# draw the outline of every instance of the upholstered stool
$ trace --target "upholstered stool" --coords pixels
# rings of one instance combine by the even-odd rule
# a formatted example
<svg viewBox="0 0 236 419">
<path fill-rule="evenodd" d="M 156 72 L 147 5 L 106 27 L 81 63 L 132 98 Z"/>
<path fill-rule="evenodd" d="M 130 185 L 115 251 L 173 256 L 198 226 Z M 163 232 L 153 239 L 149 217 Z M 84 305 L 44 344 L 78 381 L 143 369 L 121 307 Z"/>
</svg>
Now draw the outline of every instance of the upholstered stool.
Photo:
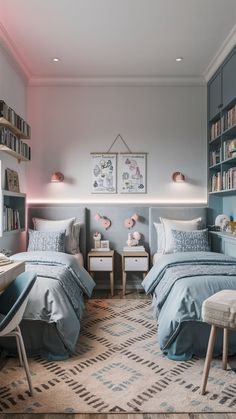
<svg viewBox="0 0 236 419">
<path fill-rule="evenodd" d="M 217 330 L 219 328 L 224 328 L 223 344 L 223 348 L 222 363 L 223 369 L 227 369 L 228 336 L 228 329 L 236 330 L 236 290 L 223 290 L 213 295 L 204 301 L 202 307 L 202 315 L 203 321 L 211 325 L 211 330 L 208 345 L 204 368 L 203 375 L 201 390 L 201 394 L 205 394 L 206 387 L 210 368 Z"/>
</svg>

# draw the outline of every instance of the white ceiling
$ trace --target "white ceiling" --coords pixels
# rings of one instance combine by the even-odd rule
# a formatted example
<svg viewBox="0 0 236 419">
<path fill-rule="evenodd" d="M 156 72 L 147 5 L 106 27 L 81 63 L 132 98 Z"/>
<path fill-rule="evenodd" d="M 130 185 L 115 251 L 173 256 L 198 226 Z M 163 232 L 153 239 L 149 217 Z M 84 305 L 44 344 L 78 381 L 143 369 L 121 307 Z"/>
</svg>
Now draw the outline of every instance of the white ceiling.
<svg viewBox="0 0 236 419">
<path fill-rule="evenodd" d="M 236 24 L 236 0 L 0 0 L 0 19 L 5 31 L 5 37 L 27 69 L 29 77 L 55 77 L 59 78 L 98 77 L 183 77 L 202 76 Z M 61 57 L 61 62 L 52 63 L 52 57 Z M 176 63 L 175 58 L 179 56 L 185 57 L 181 63 Z"/>
</svg>

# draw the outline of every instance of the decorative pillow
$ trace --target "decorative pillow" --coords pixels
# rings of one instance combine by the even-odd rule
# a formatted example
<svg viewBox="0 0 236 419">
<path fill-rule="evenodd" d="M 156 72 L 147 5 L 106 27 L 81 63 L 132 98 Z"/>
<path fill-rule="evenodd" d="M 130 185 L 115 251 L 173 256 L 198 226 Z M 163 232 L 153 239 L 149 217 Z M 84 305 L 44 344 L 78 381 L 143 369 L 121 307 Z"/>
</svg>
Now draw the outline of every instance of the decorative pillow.
<svg viewBox="0 0 236 419">
<path fill-rule="evenodd" d="M 80 224 L 74 216 L 73 218 L 61 220 L 52 220 L 37 218 L 32 219 L 34 227 L 34 230 L 41 231 L 65 231 L 65 253 L 75 254 L 80 252 L 79 245 Z"/>
<path fill-rule="evenodd" d="M 49 251 L 64 252 L 65 248 L 65 232 L 41 231 L 29 230 L 29 236 L 28 251 Z"/>
<path fill-rule="evenodd" d="M 202 225 L 202 217 L 190 220 L 173 220 L 160 217 L 160 220 L 164 227 L 165 243 L 164 249 L 164 253 L 171 253 L 174 251 L 174 247 L 172 231 L 173 230 L 191 231 L 200 229 Z"/>
<path fill-rule="evenodd" d="M 208 232 L 207 228 L 202 230 L 188 231 L 172 230 L 173 239 L 174 243 L 174 251 L 177 252 L 181 252 L 204 251 L 208 251 L 210 250 L 208 240 Z"/>
<path fill-rule="evenodd" d="M 164 253 L 165 243 L 165 236 L 164 227 L 162 223 L 154 223 L 154 226 L 156 230 L 157 236 L 157 253 Z"/>
</svg>

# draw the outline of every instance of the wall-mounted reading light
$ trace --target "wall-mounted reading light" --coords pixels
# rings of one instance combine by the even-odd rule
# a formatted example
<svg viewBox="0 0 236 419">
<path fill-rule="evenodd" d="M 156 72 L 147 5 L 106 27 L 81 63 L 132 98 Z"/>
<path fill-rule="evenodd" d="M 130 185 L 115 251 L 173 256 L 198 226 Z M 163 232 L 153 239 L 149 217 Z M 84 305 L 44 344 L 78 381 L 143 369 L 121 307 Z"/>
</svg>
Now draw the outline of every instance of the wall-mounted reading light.
<svg viewBox="0 0 236 419">
<path fill-rule="evenodd" d="M 60 172 L 54 172 L 51 176 L 51 177 L 50 181 L 56 183 L 63 182 L 64 178 L 64 175 Z"/>
<path fill-rule="evenodd" d="M 134 213 L 136 214 L 134 214 L 130 217 L 125 219 L 124 222 L 124 226 L 129 229 L 133 227 L 134 227 L 135 224 L 139 219 L 140 218 L 138 214 Z"/>
<path fill-rule="evenodd" d="M 110 229 L 111 224 L 111 220 L 108 218 L 104 216 L 102 216 L 98 213 L 96 213 L 94 218 L 95 218 L 96 221 L 100 221 L 104 229 L 107 230 L 109 227 Z"/>
<path fill-rule="evenodd" d="M 172 176 L 172 181 L 178 183 L 185 182 L 185 178 L 184 174 L 178 171 L 177 171 L 173 173 Z"/>
</svg>

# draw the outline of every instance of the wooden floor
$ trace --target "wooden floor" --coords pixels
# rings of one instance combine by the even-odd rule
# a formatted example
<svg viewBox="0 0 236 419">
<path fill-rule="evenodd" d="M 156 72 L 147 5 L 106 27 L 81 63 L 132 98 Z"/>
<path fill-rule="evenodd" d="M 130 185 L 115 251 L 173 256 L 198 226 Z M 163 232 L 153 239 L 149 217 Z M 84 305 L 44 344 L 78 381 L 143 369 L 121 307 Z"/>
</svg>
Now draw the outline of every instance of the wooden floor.
<svg viewBox="0 0 236 419">
<path fill-rule="evenodd" d="M 142 414 L 75 414 L 34 414 L 30 413 L 28 414 L 0 414 L 0 419 L 236 419 L 236 413 L 170 413 L 162 414 L 164 413 Z M 127 291 L 125 297 L 122 297 L 122 292 L 118 290 L 115 294 L 113 298 L 116 299 L 122 298 L 131 299 L 149 299 L 150 297 L 145 295 L 145 292 L 135 291 Z M 94 293 L 92 298 L 100 298 L 104 299 L 108 298 L 112 298 L 109 291 L 100 291 L 98 290 Z"/>
<path fill-rule="evenodd" d="M 177 414 L 175 413 L 170 413 L 168 414 L 6 414 L 0 415 L 0 419 L 236 419 L 236 413 L 200 413 L 202 414 L 192 413 L 188 414 L 182 413 Z"/>
</svg>

